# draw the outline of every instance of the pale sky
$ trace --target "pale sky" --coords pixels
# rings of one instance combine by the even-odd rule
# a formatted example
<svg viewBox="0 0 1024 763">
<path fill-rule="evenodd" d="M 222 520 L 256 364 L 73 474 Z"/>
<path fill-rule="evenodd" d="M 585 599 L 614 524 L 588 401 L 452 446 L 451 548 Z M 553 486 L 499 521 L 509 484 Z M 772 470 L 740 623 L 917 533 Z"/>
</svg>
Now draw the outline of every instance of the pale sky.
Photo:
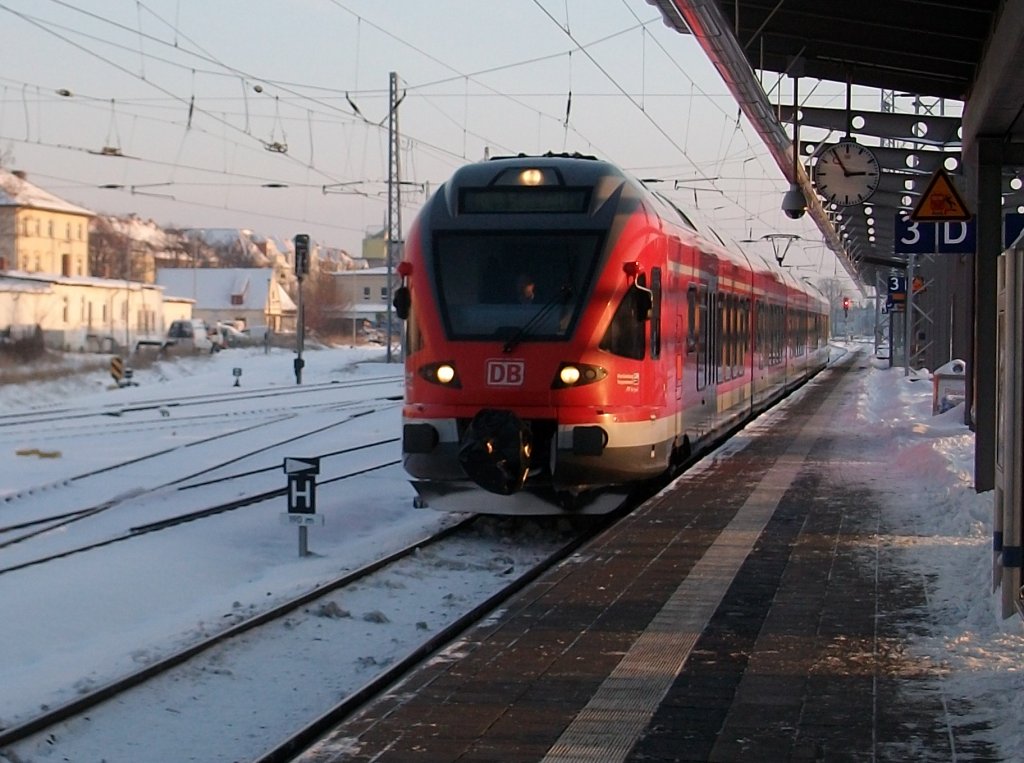
<svg viewBox="0 0 1024 763">
<path fill-rule="evenodd" d="M 0 0 L 0 24 L 6 41 L 0 52 L 0 160 L 5 168 L 25 170 L 35 184 L 102 214 L 137 214 L 169 227 L 243 227 L 286 239 L 305 231 L 321 243 L 358 252 L 364 231 L 383 227 L 386 213 L 387 100 L 390 71 L 397 73 L 403 98 L 399 107 L 404 231 L 424 199 L 460 165 L 491 155 L 576 151 L 612 161 L 638 177 L 663 179 L 657 186 L 685 209 L 698 208 L 722 233 L 738 240 L 780 232 L 801 235 L 786 263 L 814 265 L 805 276 L 832 276 L 837 269 L 810 220 L 790 221 L 778 209 L 788 185 L 695 41 L 664 26 L 659 11 L 642 0 L 393 0 L 139 0 Z M 843 86 L 801 84 L 811 106 L 843 106 Z M 864 107 L 877 108 L 878 93 L 857 94 Z M 783 103 L 789 101 L 788 81 L 781 83 Z M 754 249 L 771 257 L 767 243 Z"/>
</svg>

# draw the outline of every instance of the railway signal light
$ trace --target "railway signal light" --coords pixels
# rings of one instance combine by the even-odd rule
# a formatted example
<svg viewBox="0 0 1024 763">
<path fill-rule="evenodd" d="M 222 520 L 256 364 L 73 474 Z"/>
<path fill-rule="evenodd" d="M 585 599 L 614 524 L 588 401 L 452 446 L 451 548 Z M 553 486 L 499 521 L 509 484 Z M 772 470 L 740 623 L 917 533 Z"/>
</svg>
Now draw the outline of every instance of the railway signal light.
<svg viewBox="0 0 1024 763">
<path fill-rule="evenodd" d="M 295 270 L 296 274 L 300 279 L 309 273 L 309 234 L 297 234 L 294 239 L 295 257 Z"/>
<path fill-rule="evenodd" d="M 849 297 L 844 297 L 843 302 L 844 316 L 848 316 L 849 309 L 850 307 L 851 301 Z"/>
</svg>

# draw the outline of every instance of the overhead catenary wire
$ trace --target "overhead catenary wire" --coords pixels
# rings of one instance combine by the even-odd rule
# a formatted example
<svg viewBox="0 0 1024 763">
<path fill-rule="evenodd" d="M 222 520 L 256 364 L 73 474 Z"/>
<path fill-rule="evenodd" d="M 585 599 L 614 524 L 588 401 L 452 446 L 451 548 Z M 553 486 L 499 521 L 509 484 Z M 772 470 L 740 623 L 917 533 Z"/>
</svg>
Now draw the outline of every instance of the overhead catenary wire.
<svg viewBox="0 0 1024 763">
<path fill-rule="evenodd" d="M 668 130 L 643 109 L 641 105 L 618 81 L 590 52 L 587 46 L 580 45 L 580 49 L 583 53 L 606 79 L 633 105 L 667 142 L 682 155 L 693 163 L 695 169 L 704 174 L 688 153 L 669 132 Z M 537 0 L 533 0 L 534 4 L 575 43 L 579 45 L 569 30 L 554 18 L 548 10 Z M 747 213 L 752 214 L 754 213 L 737 200 L 731 200 Z"/>
<path fill-rule="evenodd" d="M 449 121 L 461 125 L 459 148 L 454 149 L 437 141 L 423 140 L 412 130 L 403 136 L 403 144 L 411 157 L 428 156 L 448 164 L 470 158 L 472 141 L 477 140 L 484 146 L 494 146 L 506 152 L 521 148 L 503 145 L 506 141 L 472 127 L 475 110 L 470 106 L 477 97 L 498 97 L 537 115 L 538 126 L 549 120 L 561 128 L 564 146 L 570 147 L 569 139 L 581 141 L 586 150 L 614 158 L 611 153 L 580 132 L 577 106 L 586 97 L 630 97 L 642 112 L 650 112 L 651 99 L 658 97 L 686 98 L 686 95 L 649 93 L 645 79 L 638 96 L 617 84 L 618 93 L 583 93 L 587 88 L 575 87 L 571 73 L 574 52 L 582 52 L 593 61 L 601 60 L 595 47 L 605 40 L 640 31 L 639 41 L 644 48 L 644 71 L 646 66 L 649 45 L 656 45 L 664 51 L 656 36 L 649 33 L 647 25 L 655 21 L 642 22 L 627 2 L 622 3 L 639 23 L 592 42 L 584 43 L 569 35 L 572 44 L 566 52 L 523 60 L 477 72 L 458 71 L 420 46 L 408 43 L 395 33 L 351 10 L 343 3 L 336 0 L 332 5 L 353 15 L 357 37 L 357 64 L 364 30 L 372 28 L 398 43 L 455 73 L 453 80 L 461 78 L 463 118 L 453 117 L 442 101 L 446 94 L 429 91 L 438 89 L 432 84 L 451 80 L 431 80 L 407 85 L 410 95 Z M 316 131 L 321 124 L 337 131 L 353 133 L 353 120 L 366 120 L 353 106 L 357 103 L 363 106 L 361 95 L 378 93 L 377 89 L 359 90 L 359 65 L 355 67 L 355 88 L 327 88 L 317 85 L 296 84 L 243 71 L 221 60 L 215 54 L 205 50 L 178 27 L 179 12 L 173 21 L 164 20 L 147 2 L 138 2 L 135 24 L 125 25 L 96 13 L 92 15 L 126 34 L 133 34 L 136 40 L 135 48 L 121 45 L 115 40 L 98 37 L 78 37 L 133 52 L 143 61 L 165 61 L 168 65 L 187 69 L 193 80 L 209 76 L 247 78 L 252 82 L 259 81 L 278 91 L 267 94 L 275 99 L 275 125 L 283 131 L 289 121 L 301 119 L 306 123 L 309 145 L 308 161 L 299 161 L 304 169 L 309 168 L 322 175 L 326 183 L 347 182 L 354 176 L 366 177 L 366 173 L 339 172 L 328 168 L 319 152 L 313 153 L 313 141 L 320 135 Z M 93 44 L 91 54 L 122 70 L 164 94 L 170 102 L 178 102 L 182 110 L 175 119 L 183 133 L 193 129 L 198 135 L 209 134 L 203 124 L 208 118 L 220 122 L 223 134 L 218 136 L 233 151 L 240 151 L 247 141 L 254 141 L 252 131 L 261 132 L 250 113 L 251 94 L 244 85 L 241 105 L 245 113 L 244 118 L 236 118 L 229 109 L 211 108 L 194 85 L 191 92 L 181 93 L 163 83 L 140 78 L 153 74 L 153 66 L 132 70 L 98 51 Z M 488 72 L 530 65 L 531 61 L 552 59 L 562 55 L 570 65 L 570 84 L 561 94 L 565 108 L 563 114 L 554 114 L 524 101 L 523 97 L 481 81 L 480 77 Z M 145 12 L 161 22 L 171 33 L 166 36 L 153 35 L 143 29 L 141 18 Z M 133 118 L 141 102 L 117 95 L 118 112 Z M 242 164 L 233 162 L 224 164 L 224 179 L 244 178 L 237 171 Z M 569 6 L 567 2 L 564 6 L 565 22 L 559 25 L 574 34 L 578 31 L 569 25 Z M 64 0 L 50 0 L 53 4 L 79 13 L 83 12 Z M 344 154 L 351 157 L 358 142 L 346 139 Z M 308 178 L 306 183 L 291 183 L 297 188 L 305 186 L 319 187 L 325 184 L 311 182 L 317 178 Z M 33 134 L 26 105 L 26 136 Z M 144 154 L 134 161 L 148 163 L 155 158 Z M 77 44 L 70 32 L 61 37 L 69 44 Z M 198 164 L 185 162 L 180 169 L 198 168 Z M 160 48 L 174 51 L 174 56 L 160 54 Z M 176 159 L 180 158 L 185 141 L 182 137 Z M 651 114 L 651 124 L 658 124 L 657 115 Z M 672 64 L 685 74 L 685 69 L 673 60 Z M 40 98 L 34 105 L 38 111 L 43 107 Z M 364 164 L 371 155 L 363 151 Z M 681 153 L 689 159 L 688 147 Z M 538 145 L 543 138 L 538 128 Z M 2 10 L 11 10 L 4 4 L 0 4 Z M 365 128 L 362 135 L 371 138 Z M 712 99 L 707 102 L 720 108 Z M 690 101 L 695 98 L 691 87 Z M 172 174 L 176 163 L 170 163 Z M 22 98 L 28 100 L 27 89 Z M 720 157 L 720 165 L 727 161 Z M 73 146 L 78 151 L 84 146 Z"/>
</svg>

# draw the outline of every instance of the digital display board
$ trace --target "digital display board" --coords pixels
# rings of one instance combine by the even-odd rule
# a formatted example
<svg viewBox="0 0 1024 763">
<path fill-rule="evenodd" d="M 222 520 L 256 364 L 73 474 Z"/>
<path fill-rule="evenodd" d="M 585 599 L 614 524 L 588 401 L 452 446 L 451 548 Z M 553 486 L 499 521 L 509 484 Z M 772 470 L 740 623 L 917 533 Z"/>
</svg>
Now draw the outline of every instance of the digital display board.
<svg viewBox="0 0 1024 763">
<path fill-rule="evenodd" d="M 512 213 L 584 213 L 589 209 L 590 188 L 501 186 L 482 188 L 464 188 L 460 190 L 459 203 L 460 212 L 464 214 Z"/>
</svg>

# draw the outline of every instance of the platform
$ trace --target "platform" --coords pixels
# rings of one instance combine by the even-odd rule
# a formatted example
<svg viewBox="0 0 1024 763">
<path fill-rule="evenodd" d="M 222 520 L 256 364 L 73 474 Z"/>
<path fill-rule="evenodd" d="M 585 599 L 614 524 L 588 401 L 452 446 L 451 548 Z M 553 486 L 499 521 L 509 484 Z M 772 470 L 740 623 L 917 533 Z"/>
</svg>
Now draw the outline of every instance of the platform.
<svg viewBox="0 0 1024 763">
<path fill-rule="evenodd" d="M 516 597 L 510 604 L 415 672 L 300 758 L 305 763 L 333 761 L 479 761 L 568 763 L 572 761 L 904 761 L 998 760 L 949 714 L 934 671 L 905 657 L 903 637 L 923 624 L 924 581 L 897 569 L 885 539 L 883 510 L 863 480 L 885 463 L 857 461 L 862 453 L 836 425 L 838 407 L 852 404 L 853 375 L 865 372 L 861 359 L 826 370 L 745 433 Z"/>
</svg>

